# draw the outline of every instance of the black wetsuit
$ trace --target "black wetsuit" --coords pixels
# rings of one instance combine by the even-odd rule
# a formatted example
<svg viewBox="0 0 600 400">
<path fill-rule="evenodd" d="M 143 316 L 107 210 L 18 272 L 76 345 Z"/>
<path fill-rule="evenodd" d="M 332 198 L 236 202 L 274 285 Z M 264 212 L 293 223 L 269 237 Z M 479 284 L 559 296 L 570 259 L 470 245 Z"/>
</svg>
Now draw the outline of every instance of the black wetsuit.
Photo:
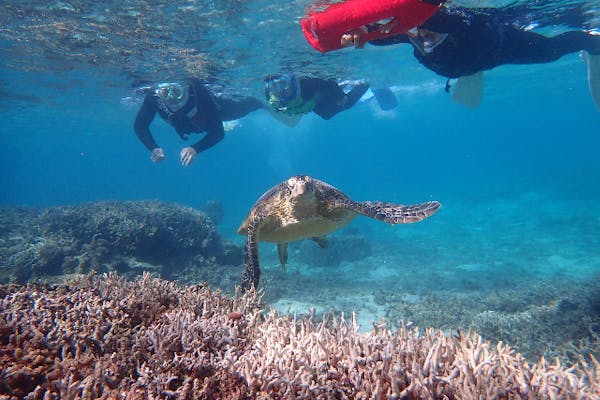
<svg viewBox="0 0 600 400">
<path fill-rule="evenodd" d="M 151 151 L 160 147 L 156 144 L 149 127 L 157 112 L 161 118 L 171 124 L 182 139 L 187 140 L 187 134 L 204 132 L 208 133 L 199 141 L 192 146 L 198 153 L 211 147 L 224 138 L 224 132 L 223 121 L 239 119 L 251 112 L 265 107 L 258 99 L 247 97 L 236 99 L 219 96 L 212 94 L 205 85 L 199 81 L 193 80 L 188 87 L 189 97 L 185 105 L 174 113 L 164 106 L 158 96 L 152 91 L 145 96 L 143 104 L 138 112 L 134 125 L 135 133 L 142 143 Z"/>
<path fill-rule="evenodd" d="M 572 31 L 549 37 L 532 32 L 519 29 L 508 22 L 489 14 L 477 14 L 467 10 L 442 8 L 421 26 L 433 32 L 449 34 L 442 42 L 429 53 L 423 53 L 415 46 L 414 55 L 425 66 L 440 75 L 450 78 L 456 78 L 469 75 L 505 64 L 523 64 L 552 62 L 566 54 L 582 50 L 586 50 L 592 54 L 600 54 L 600 37 L 581 31 Z M 387 45 L 410 42 L 407 35 L 404 34 L 369 42 L 375 45 Z"/>
<path fill-rule="evenodd" d="M 305 103 L 314 102 L 314 107 L 312 111 L 324 119 L 329 119 L 338 113 L 351 107 L 358 101 L 369 88 L 368 83 L 361 83 L 356 85 L 346 94 L 335 80 L 331 79 L 323 79 L 319 78 L 303 76 L 299 78 L 300 91 L 304 105 Z"/>
</svg>

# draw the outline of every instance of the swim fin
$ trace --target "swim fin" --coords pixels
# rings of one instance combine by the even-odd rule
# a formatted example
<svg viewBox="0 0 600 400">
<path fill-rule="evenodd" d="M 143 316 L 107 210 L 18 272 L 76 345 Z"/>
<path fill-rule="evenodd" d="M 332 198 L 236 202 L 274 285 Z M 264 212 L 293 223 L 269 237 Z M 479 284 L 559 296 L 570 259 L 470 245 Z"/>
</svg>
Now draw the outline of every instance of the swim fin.
<svg viewBox="0 0 600 400">
<path fill-rule="evenodd" d="M 586 52 L 585 54 L 585 58 L 587 65 L 588 83 L 590 92 L 595 103 L 597 108 L 600 110 L 600 54 L 596 55 L 590 54 Z"/>
<path fill-rule="evenodd" d="M 484 74 L 482 71 L 471 75 L 461 77 L 455 82 L 451 96 L 454 101 L 471 108 L 476 108 L 480 105 L 483 94 L 484 80 Z"/>
<path fill-rule="evenodd" d="M 391 89 L 387 87 L 372 89 L 373 94 L 376 99 L 381 110 L 386 111 L 392 110 L 398 106 L 398 102 L 394 94 Z"/>
</svg>

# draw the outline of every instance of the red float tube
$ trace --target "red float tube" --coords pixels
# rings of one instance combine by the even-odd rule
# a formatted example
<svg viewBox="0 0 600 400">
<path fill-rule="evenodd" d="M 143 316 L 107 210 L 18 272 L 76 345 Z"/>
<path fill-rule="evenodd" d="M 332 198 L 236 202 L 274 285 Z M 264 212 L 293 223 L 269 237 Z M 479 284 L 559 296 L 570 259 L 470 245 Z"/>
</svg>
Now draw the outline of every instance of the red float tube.
<svg viewBox="0 0 600 400">
<path fill-rule="evenodd" d="M 398 22 L 387 34 L 377 30 L 362 34 L 361 41 L 363 43 L 368 41 L 401 34 L 421 24 L 429 18 L 439 9 L 439 5 L 431 4 L 422 0 L 348 0 L 344 2 L 330 5 L 325 10 L 317 12 L 311 12 L 301 20 L 301 26 L 306 39 L 312 47 L 322 52 L 330 51 L 342 48 L 341 41 L 341 36 L 365 25 L 392 18 L 396 18 Z"/>
</svg>

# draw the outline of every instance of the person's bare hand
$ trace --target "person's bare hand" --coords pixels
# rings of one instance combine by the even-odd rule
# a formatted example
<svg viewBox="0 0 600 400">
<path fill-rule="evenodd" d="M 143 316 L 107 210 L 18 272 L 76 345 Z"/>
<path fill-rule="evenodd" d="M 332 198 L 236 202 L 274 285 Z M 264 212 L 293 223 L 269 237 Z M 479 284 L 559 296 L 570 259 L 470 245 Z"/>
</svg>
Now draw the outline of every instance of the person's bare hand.
<svg viewBox="0 0 600 400">
<path fill-rule="evenodd" d="M 151 153 L 151 157 L 150 157 L 152 162 L 157 163 L 161 161 L 165 158 L 164 150 L 161 148 L 154 148 Z"/>
<path fill-rule="evenodd" d="M 356 48 L 363 48 L 365 43 L 361 41 L 361 35 L 369 32 L 365 26 L 361 26 L 360 28 L 349 32 L 342 35 L 340 40 L 343 47 L 348 47 L 353 46 Z"/>
<path fill-rule="evenodd" d="M 182 166 L 189 166 L 194 160 L 197 154 L 196 150 L 192 147 L 185 147 L 187 148 L 183 148 L 180 154 L 180 158 Z"/>
<path fill-rule="evenodd" d="M 341 45 L 344 47 L 356 46 L 360 43 L 360 38 L 358 34 L 356 34 L 346 33 L 341 36 Z"/>
</svg>

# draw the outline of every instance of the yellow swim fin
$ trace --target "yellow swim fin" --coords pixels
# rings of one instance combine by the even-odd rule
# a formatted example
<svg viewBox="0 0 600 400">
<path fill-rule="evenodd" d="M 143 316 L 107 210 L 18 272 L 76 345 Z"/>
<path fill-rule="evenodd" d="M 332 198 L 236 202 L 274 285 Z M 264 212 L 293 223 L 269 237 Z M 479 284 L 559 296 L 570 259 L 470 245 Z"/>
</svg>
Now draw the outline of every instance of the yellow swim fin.
<svg viewBox="0 0 600 400">
<path fill-rule="evenodd" d="M 480 104 L 483 96 L 484 78 L 484 72 L 478 72 L 472 75 L 460 77 L 455 83 L 451 95 L 453 100 L 456 102 L 471 108 L 477 108 Z"/>
<path fill-rule="evenodd" d="M 590 93 L 597 107 L 600 111 L 600 55 L 594 55 L 587 53 L 584 53 L 587 66 L 588 82 Z"/>
</svg>

